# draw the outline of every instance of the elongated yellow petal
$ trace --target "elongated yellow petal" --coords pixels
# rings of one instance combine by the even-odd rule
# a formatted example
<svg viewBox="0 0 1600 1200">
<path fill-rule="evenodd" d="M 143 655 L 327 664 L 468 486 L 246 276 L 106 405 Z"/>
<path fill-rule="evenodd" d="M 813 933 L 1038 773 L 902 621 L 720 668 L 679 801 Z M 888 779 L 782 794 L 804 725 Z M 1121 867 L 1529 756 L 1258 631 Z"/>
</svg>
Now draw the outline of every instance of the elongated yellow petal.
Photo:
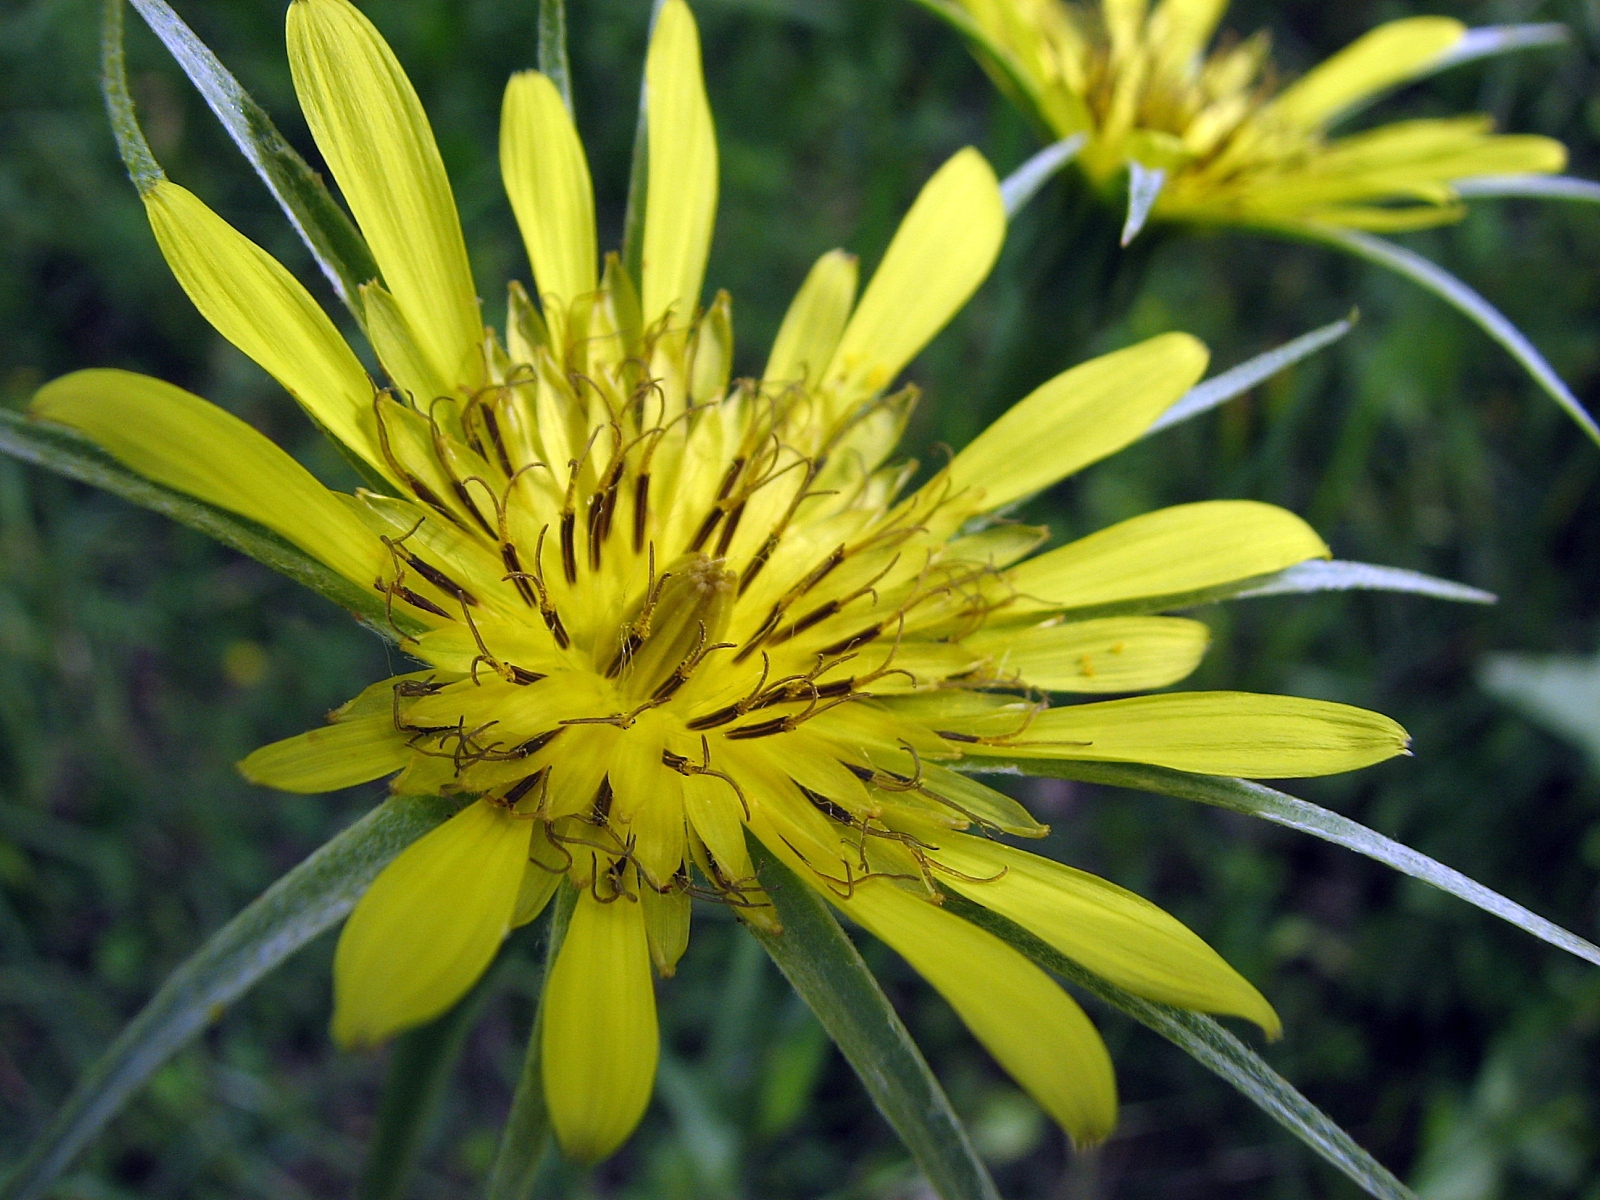
<svg viewBox="0 0 1600 1200">
<path fill-rule="evenodd" d="M 1214 31 L 1226 6 L 1226 0 L 1162 0 L 1151 15 L 1149 22 L 1149 39 L 1152 44 L 1158 71 L 1182 78 L 1197 67 L 1197 59 Z"/>
<path fill-rule="evenodd" d="M 1115 617 L 1012 631 L 989 629 L 962 642 L 972 652 L 988 655 L 986 670 L 1003 679 L 1015 679 L 1021 684 L 1051 691 L 1084 693 L 1131 691 L 1167 686 L 1187 676 L 1197 666 L 1209 642 L 1209 629 L 1198 621 L 1165 617 Z"/>
<path fill-rule="evenodd" d="M 1178 596 L 1277 571 L 1306 559 L 1330 556 L 1327 547 L 1308 525 L 1289 511 L 1253 501 L 1208 501 L 1164 509 L 1127 520 L 1018 565 L 1007 574 L 1019 597 L 1016 610 L 1085 607 L 1133 599 Z"/>
<path fill-rule="evenodd" d="M 554 84 L 545 75 L 530 71 L 513 75 L 505 92 L 500 133 L 501 172 L 534 272 L 535 282 L 549 319 L 563 318 L 572 302 L 597 288 L 597 249 L 592 184 L 585 153 L 571 118 Z"/>
<path fill-rule="evenodd" d="M 856 888 L 850 900 L 828 897 L 870 932 L 892 947 L 943 996 L 1001 1065 L 1081 1147 L 1103 1141 L 1116 1121 L 1116 1088 L 1110 1060 L 1098 1034 L 1078 1005 L 1038 967 L 996 937 L 885 881 L 870 880 Z"/>
<path fill-rule="evenodd" d="M 858 283 L 858 259 L 840 249 L 824 253 L 811 269 L 787 311 L 773 345 L 763 378 L 770 385 L 815 383 L 833 357 L 850 315 Z"/>
<path fill-rule="evenodd" d="M 1202 376 L 1209 358 L 1204 346 L 1188 334 L 1169 333 L 1084 363 L 1053 378 L 1019 402 L 963 450 L 949 466 L 953 490 L 982 489 L 984 508 L 994 509 L 1039 490 L 1130 443 Z"/>
<path fill-rule="evenodd" d="M 458 386 L 475 387 L 482 381 L 481 326 L 474 287 L 452 191 L 420 101 L 389 46 L 369 21 L 347 0 L 293 0 L 287 16 L 288 50 L 294 85 L 312 133 L 373 252 L 386 283 L 439 376 Z"/>
<path fill-rule="evenodd" d="M 960 874 L 940 878 L 945 885 L 1018 923 L 1073 960 L 1106 979 L 1141 996 L 1178 1007 L 1239 1016 L 1254 1021 L 1274 1039 L 1281 1031 L 1281 1022 L 1265 998 L 1192 931 L 1154 904 L 1105 880 L 1054 861 L 987 840 L 954 834 L 941 837 L 935 858 Z"/>
<path fill-rule="evenodd" d="M 1415 17 L 1392 21 L 1375 28 L 1303 76 L 1268 105 L 1258 119 L 1264 123 L 1275 122 L 1306 130 L 1327 122 L 1350 105 L 1416 75 L 1458 42 L 1467 30 L 1460 22 L 1445 17 Z"/>
<path fill-rule="evenodd" d="M 848 396 L 883 389 L 946 324 L 987 277 L 1003 241 L 1007 220 L 994 172 L 980 153 L 969 147 L 953 155 L 928 181 L 899 227 L 843 334 L 825 377 Z"/>
<path fill-rule="evenodd" d="M 1229 692 L 1197 692 L 1157 694 L 1053 709 L 1042 714 L 1014 739 L 1003 744 L 963 747 L 976 755 L 1006 755 L 1075 760 L 1137 762 L 1204 774 L 1258 778 L 1310 777 L 1355 770 L 1407 752 L 1409 738 L 1402 726 L 1382 715 L 1348 705 L 1298 697 Z"/>
<path fill-rule="evenodd" d="M 640 905 L 624 898 L 606 905 L 581 892 L 545 991 L 541 1044 L 546 1102 L 556 1134 L 565 1155 L 583 1162 L 595 1162 L 615 1150 L 636 1127 L 650 1098 L 659 1051 L 659 1038 L 644 915 Z"/>
<path fill-rule="evenodd" d="M 367 332 L 380 361 L 393 383 L 423 412 L 430 411 L 430 403 L 438 397 L 451 397 L 454 389 L 449 381 L 436 373 L 434 366 L 392 294 L 376 282 L 360 287 Z"/>
<path fill-rule="evenodd" d="M 238 764 L 238 769 L 251 782 L 284 791 L 307 794 L 326 792 L 374 780 L 401 770 L 413 756 L 402 735 L 396 730 L 392 713 L 387 712 L 342 721 L 258 748 Z"/>
<path fill-rule="evenodd" d="M 147 478 L 254 521 L 275 532 L 350 580 L 369 586 L 386 556 L 381 544 L 333 493 L 266 437 L 219 407 L 163 381 L 126 371 L 97 369 L 76 372 L 49 383 L 35 395 L 31 409 L 35 416 L 78 429 L 121 462 Z"/>
<path fill-rule="evenodd" d="M 281 383 L 319 425 L 375 467 L 386 471 L 378 446 L 372 406 L 373 386 L 360 362 L 316 301 L 279 262 L 229 225 L 186 189 L 164 179 L 142 197 L 157 241 L 176 278 L 204 317 L 229 341 Z"/>
<path fill-rule="evenodd" d="M 641 295 L 644 322 L 648 328 L 671 310 L 675 326 L 686 326 L 698 302 L 710 248 L 718 195 L 718 155 L 711 113 L 704 88 L 699 37 L 694 19 L 685 0 L 667 0 L 658 15 L 647 59 L 648 190 L 644 230 Z"/>
<path fill-rule="evenodd" d="M 341 934 L 334 961 L 335 1008 L 332 1036 L 344 1046 L 372 1044 L 443 1013 L 470 988 L 490 962 L 509 928 L 526 866 L 532 824 L 480 799 L 407 848 L 380 874 L 360 900 Z"/>
</svg>

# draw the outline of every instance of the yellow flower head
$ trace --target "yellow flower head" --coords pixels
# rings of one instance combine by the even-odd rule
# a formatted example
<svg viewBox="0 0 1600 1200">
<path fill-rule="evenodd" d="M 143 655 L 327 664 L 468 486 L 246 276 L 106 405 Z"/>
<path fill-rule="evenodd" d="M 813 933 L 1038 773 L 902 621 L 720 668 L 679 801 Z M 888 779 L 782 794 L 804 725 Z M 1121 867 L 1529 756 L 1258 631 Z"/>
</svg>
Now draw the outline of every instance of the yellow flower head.
<svg viewBox="0 0 1600 1200">
<path fill-rule="evenodd" d="M 1199 622 L 1150 613 L 1327 552 L 1293 514 L 1250 501 L 1197 504 L 1156 512 L 1031 558 L 1043 534 L 989 516 L 1135 439 L 1202 375 L 1207 353 L 1191 337 L 1169 334 L 1073 368 L 1033 392 L 920 487 L 891 455 L 916 393 L 891 383 L 984 279 L 1006 228 L 995 176 L 975 150 L 958 152 L 927 182 L 859 301 L 855 258 L 836 250 L 819 259 L 790 307 L 760 379 L 729 380 L 734 347 L 729 297 L 699 306 L 717 195 L 717 154 L 692 15 L 682 0 L 662 7 L 647 59 L 648 194 L 638 286 L 615 255 L 599 267 L 589 169 L 566 105 L 549 78 L 519 74 L 506 91 L 500 162 L 537 282 L 538 307 L 513 283 L 504 337 L 483 327 L 450 188 L 419 101 L 385 42 L 347 0 L 295 0 L 287 19 L 293 77 L 312 131 L 382 272 L 358 297 L 363 326 L 389 381 L 378 388 L 320 308 L 288 272 L 181 187 L 162 179 L 144 195 L 157 240 L 184 288 L 221 333 L 275 376 L 370 475 L 374 490 L 333 493 L 244 423 L 170 385 L 120 371 L 79 372 L 43 389 L 35 414 L 76 427 L 144 475 L 260 523 L 380 600 L 417 669 L 367 688 L 320 729 L 258 750 L 241 765 L 256 782 L 312 793 L 391 776 L 396 794 L 460 794 L 465 807 L 384 869 L 346 924 L 336 955 L 334 1035 L 344 1044 L 369 1044 L 447 1010 L 483 971 L 509 929 L 537 915 L 564 878 L 578 895 L 544 998 L 542 1063 L 551 1121 L 568 1154 L 601 1158 L 630 1134 L 651 1094 L 658 1042 L 651 973 L 670 975 L 688 939 L 691 896 L 729 903 L 745 920 L 775 929 L 746 835 L 927 976 L 1014 1077 L 1079 1141 L 1103 1138 L 1114 1120 L 1114 1084 L 1104 1046 L 1068 994 L 1016 950 L 939 906 L 953 892 L 1011 918 L 1091 970 L 1147 998 L 1278 1026 L 1265 999 L 1177 920 L 1114 885 L 993 839 L 1046 832 L 1017 802 L 962 773 L 992 755 L 1105 760 L 1245 776 L 1312 775 L 1358 767 L 1402 752 L 1406 735 L 1388 719 L 1338 704 L 1231 693 L 1172 693 L 1048 707 L 1048 695 L 1123 694 L 1169 685 L 1192 671 L 1208 641 Z"/>
<path fill-rule="evenodd" d="M 1470 177 L 1560 172 L 1567 158 L 1561 143 L 1541 136 L 1492 134 L 1490 118 L 1479 116 L 1397 122 L 1344 137 L 1329 137 L 1330 125 L 1380 93 L 1437 69 L 1462 52 L 1469 31 L 1456 20 L 1430 16 L 1396 20 L 1378 27 L 1282 90 L 1275 91 L 1265 32 L 1206 51 L 1226 4 L 1220 0 L 1103 0 L 1097 5 L 1069 0 L 949 0 L 970 18 L 963 24 L 1003 81 L 1061 138 L 1084 135 L 1079 162 L 1091 180 L 1105 187 L 1130 169 L 1161 173 L 1149 217 L 1177 221 L 1291 227 L 1313 224 L 1376 230 L 1414 229 L 1458 219 L 1463 212 L 1451 183 Z"/>
</svg>

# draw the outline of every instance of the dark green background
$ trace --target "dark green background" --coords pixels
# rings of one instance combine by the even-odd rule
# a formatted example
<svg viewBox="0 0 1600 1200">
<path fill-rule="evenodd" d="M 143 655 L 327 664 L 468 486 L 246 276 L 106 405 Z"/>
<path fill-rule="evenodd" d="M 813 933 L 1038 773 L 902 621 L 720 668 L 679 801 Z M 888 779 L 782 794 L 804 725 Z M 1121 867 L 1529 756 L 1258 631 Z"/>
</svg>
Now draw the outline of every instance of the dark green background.
<svg viewBox="0 0 1600 1200">
<path fill-rule="evenodd" d="M 1199 334 L 1223 367 L 1360 305 L 1363 323 L 1344 343 L 1222 410 L 1098 465 L 1036 505 L 1059 538 L 1164 504 L 1213 497 L 1259 497 L 1308 515 L 1341 556 L 1425 569 L 1499 592 L 1493 610 L 1372 594 L 1260 600 L 1204 611 L 1216 642 L 1195 683 L 1344 699 L 1392 713 L 1413 732 L 1415 757 L 1294 789 L 1421 848 L 1590 938 L 1599 933 L 1600 791 L 1579 754 L 1500 707 L 1475 686 L 1476 664 L 1491 649 L 1592 651 L 1600 567 L 1600 455 L 1483 335 L 1409 284 L 1319 250 L 1239 235 L 1149 235 L 1120 255 L 1110 215 L 1062 180 L 1016 221 L 997 273 L 912 371 L 927 393 L 910 442 L 959 446 L 1030 386 L 1084 356 L 1174 327 Z M 181 528 L 31 469 L 0 461 L 0 1162 L 15 1155 L 99 1049 L 202 938 L 379 793 L 293 798 L 245 786 L 230 764 L 259 743 L 301 730 L 387 669 L 385 647 L 328 605 Z M 1056 828 L 1049 850 L 1157 899 L 1208 937 L 1274 1000 L 1288 1031 L 1268 1058 L 1430 1200 L 1597 1196 L 1600 974 L 1488 917 L 1330 846 L 1179 802 L 1045 782 L 1020 792 Z M 742 370 L 757 370 L 788 298 L 815 254 L 842 243 L 873 263 L 921 182 L 947 154 L 970 141 L 1007 171 L 1037 146 L 943 27 L 892 0 L 696 0 L 722 151 L 722 206 L 708 283 L 733 291 Z M 211 397 L 268 431 L 332 480 L 340 468 L 279 389 L 203 324 L 167 273 L 115 156 L 95 90 L 98 8 L 91 0 L 0 0 L 0 393 L 15 406 L 52 375 L 97 364 L 144 369 Z M 841 1061 L 742 931 L 708 908 L 677 978 L 661 987 L 665 1059 L 657 1100 L 636 1138 L 595 1176 L 555 1175 L 563 1194 L 654 1197 L 919 1197 L 903 1153 Z M 346 1196 L 372 1127 L 383 1057 L 336 1054 L 326 1036 L 330 939 L 324 939 L 236 1006 L 117 1120 L 57 1192 L 72 1198 Z M 1118 1064 L 1124 1101 L 1119 1134 L 1097 1154 L 1074 1157 L 903 963 L 866 947 L 1013 1198 L 1350 1196 L 1351 1187 L 1167 1044 L 1096 1008 Z M 1269 25 L 1286 68 L 1300 70 L 1382 19 L 1427 10 L 1487 22 L 1559 18 L 1574 27 L 1572 47 L 1465 67 L 1387 102 L 1379 115 L 1490 111 L 1508 127 L 1562 137 L 1580 174 L 1600 175 L 1599 10 L 1592 4 L 1251 3 L 1228 17 L 1241 32 Z M 504 78 L 534 61 L 533 0 L 375 0 L 366 6 L 410 70 L 439 132 L 490 317 L 498 322 L 506 277 L 527 272 L 498 179 L 495 126 Z M 1591 408 L 1600 404 L 1600 210 L 1493 200 L 1455 229 L 1406 239 L 1478 287 L 1530 333 Z M 154 149 L 172 174 L 312 280 L 305 253 L 182 77 L 130 15 L 132 85 Z M 537 976 L 527 938 L 463 1057 L 414 1196 L 474 1195 L 509 1097 Z M 617 240 L 646 18 L 646 0 L 571 0 L 575 94 L 598 191 L 604 244 Z M 178 6 L 309 154 L 282 51 L 282 3 L 217 0 Z"/>
</svg>

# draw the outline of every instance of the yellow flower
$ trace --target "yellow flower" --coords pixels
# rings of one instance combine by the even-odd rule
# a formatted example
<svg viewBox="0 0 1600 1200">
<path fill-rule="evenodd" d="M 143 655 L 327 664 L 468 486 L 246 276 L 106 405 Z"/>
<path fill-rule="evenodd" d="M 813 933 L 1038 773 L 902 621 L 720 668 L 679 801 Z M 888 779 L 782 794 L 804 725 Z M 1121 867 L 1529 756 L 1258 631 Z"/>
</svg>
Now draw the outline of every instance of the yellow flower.
<svg viewBox="0 0 1600 1200">
<path fill-rule="evenodd" d="M 544 998 L 542 1068 L 552 1124 L 569 1155 L 596 1160 L 627 1138 L 651 1095 L 658 1039 L 651 973 L 671 975 L 688 939 L 692 895 L 728 903 L 747 921 L 775 930 L 746 834 L 923 973 L 1013 1076 L 1079 1142 L 1103 1138 L 1114 1122 L 1115 1088 L 1104 1045 L 1069 995 L 1016 950 L 939 906 L 948 891 L 1003 913 L 1088 968 L 1144 997 L 1279 1027 L 1269 1003 L 1185 926 L 1122 888 L 992 838 L 1046 832 L 1017 802 L 961 773 L 996 755 L 1150 763 L 1195 772 L 1278 777 L 1345 771 L 1403 752 L 1405 733 L 1389 719 L 1339 704 L 1232 693 L 1166 693 L 1049 708 L 1046 695 L 1126 694 L 1177 682 L 1206 649 L 1204 625 L 1154 613 L 1199 592 L 1327 554 L 1322 541 L 1293 514 L 1255 502 L 1200 503 L 1154 512 L 1032 558 L 1043 533 L 984 518 L 1130 442 L 1198 380 L 1208 356 L 1193 338 L 1171 333 L 1075 367 L 1038 388 L 920 487 L 908 488 L 916 467 L 889 460 L 917 393 L 889 386 L 988 274 L 1006 230 L 998 185 L 981 155 L 963 149 L 928 181 L 859 301 L 855 258 L 836 250 L 818 260 L 789 309 L 760 379 L 729 380 L 734 344 L 729 297 L 699 306 L 717 196 L 717 153 L 692 16 L 682 0 L 662 7 L 647 59 L 648 197 L 638 287 L 615 255 L 599 266 L 589 168 L 566 105 L 544 75 L 519 74 L 506 89 L 500 162 L 537 282 L 538 308 L 512 283 L 504 338 L 483 326 L 450 188 L 421 105 L 386 43 L 347 0 L 295 0 L 287 16 L 292 73 L 309 125 L 382 271 L 359 295 L 361 321 L 389 382 L 378 388 L 322 310 L 286 270 L 176 183 L 154 181 L 143 196 L 160 247 L 194 303 L 223 335 L 272 374 L 372 478 L 374 490 L 334 493 L 237 418 L 166 383 L 119 371 L 80 371 L 41 390 L 34 414 L 76 428 L 145 476 L 258 523 L 377 597 L 418 669 L 367 687 L 319 729 L 257 750 L 241 766 L 253 781 L 313 793 L 392 776 L 397 794 L 460 794 L 465 807 L 386 867 L 348 920 L 336 953 L 334 1035 L 344 1045 L 370 1044 L 448 1009 L 482 973 L 509 929 L 534 918 L 566 878 L 577 898 Z"/>
<path fill-rule="evenodd" d="M 1144 178 L 1150 219 L 1291 228 L 1318 225 L 1381 231 L 1415 229 L 1457 220 L 1463 211 L 1452 183 L 1474 176 L 1517 176 L 1558 172 L 1565 166 L 1565 147 L 1548 137 L 1492 134 L 1490 118 L 1477 116 L 1397 122 L 1343 137 L 1330 137 L 1330 125 L 1379 94 L 1437 69 L 1462 52 L 1470 32 L 1456 20 L 1431 16 L 1394 20 L 1377 28 L 1276 93 L 1265 33 L 1206 50 L 1226 3 L 1218 0 L 1107 0 L 1095 5 L 1063 0 L 943 0 L 970 18 L 961 24 L 981 47 L 998 77 L 1059 137 L 1084 136 L 1078 161 L 1093 182 L 1108 187 L 1130 169 Z"/>
</svg>

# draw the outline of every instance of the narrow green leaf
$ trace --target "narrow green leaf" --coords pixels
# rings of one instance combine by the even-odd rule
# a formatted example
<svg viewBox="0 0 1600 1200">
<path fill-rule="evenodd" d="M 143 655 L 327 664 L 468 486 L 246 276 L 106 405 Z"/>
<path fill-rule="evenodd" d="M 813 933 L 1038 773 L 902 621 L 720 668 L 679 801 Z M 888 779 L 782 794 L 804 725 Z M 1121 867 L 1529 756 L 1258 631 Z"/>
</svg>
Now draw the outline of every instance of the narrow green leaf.
<svg viewBox="0 0 1600 1200">
<path fill-rule="evenodd" d="M 214 1021 L 225 1008 L 298 949 L 345 918 L 372 879 L 404 848 L 454 813 L 457 803 L 446 798 L 393 798 L 367 814 L 286 874 L 213 936 L 176 971 L 80 1081 L 65 1104 L 0 1189 L 0 1200 L 38 1200 L 59 1174 L 167 1060 Z"/>
<path fill-rule="evenodd" d="M 977 773 L 992 771 L 1058 777 L 1173 796 L 1254 816 L 1343 846 L 1463 900 L 1593 964 L 1600 965 L 1600 948 L 1438 861 L 1339 814 L 1255 782 L 1226 777 L 1206 776 L 1141 764 L 1105 763 L 1011 757 L 1000 759 L 986 758 L 961 764 L 959 768 Z"/>
<path fill-rule="evenodd" d="M 1240 1092 L 1322 1158 L 1378 1200 L 1417 1200 L 1411 1191 L 1252 1050 L 1211 1017 L 1147 1000 L 1098 977 L 1016 924 L 953 892 L 944 900 L 946 909 L 1002 938 L 1043 967 L 1078 985 L 1175 1044 Z"/>
<path fill-rule="evenodd" d="M 573 110 L 567 47 L 565 0 L 540 0 L 538 27 L 538 70 L 554 83 L 570 115 Z"/>
<path fill-rule="evenodd" d="M 1410 250 L 1362 231 L 1319 225 L 1312 230 L 1311 236 L 1411 279 L 1461 312 L 1497 341 L 1572 418 L 1596 444 L 1600 446 L 1600 428 L 1534 345 L 1500 312 L 1468 285 L 1436 264 Z"/>
<path fill-rule="evenodd" d="M 1358 315 L 1354 312 L 1349 316 L 1309 332 L 1282 345 L 1259 355 L 1195 386 L 1176 401 L 1145 430 L 1145 437 L 1200 414 L 1244 393 L 1261 382 L 1345 336 L 1355 325 Z"/>
<path fill-rule="evenodd" d="M 1537 198 L 1569 200 L 1590 203 L 1600 203 L 1600 183 L 1576 177 L 1556 175 L 1506 175 L 1502 176 L 1483 176 L 1453 181 L 1450 187 L 1462 198 Z"/>
<path fill-rule="evenodd" d="M 648 199 L 648 126 L 647 113 L 648 81 L 642 72 L 639 102 L 623 225 L 622 263 L 635 286 L 640 286 L 642 279 L 642 262 L 645 216 Z M 653 0 L 648 29 L 652 35 L 664 0 Z"/>
<path fill-rule="evenodd" d="M 543 1009 L 542 996 L 531 1026 L 528 1045 L 509 1114 L 501 1136 L 486 1192 L 487 1200 L 533 1200 L 542 1162 L 551 1144 L 551 1128 L 543 1087 L 541 1037 Z M 547 981 L 565 935 L 578 894 L 569 881 L 563 880 L 556 891 L 549 919 L 544 977 Z"/>
<path fill-rule="evenodd" d="M 999 1196 L 967 1133 L 920 1052 L 858 952 L 820 897 L 751 838 L 751 852 L 784 931 L 776 936 L 749 927 L 849 1061 L 879 1109 L 897 1133 L 941 1200 L 999 1200 Z"/>
<path fill-rule="evenodd" d="M 392 625 L 380 597 L 333 571 L 272 532 L 248 520 L 151 481 L 122 465 L 77 431 L 0 408 L 0 452 L 94 486 L 188 526 L 256 560 L 348 610 L 391 639 L 398 625 L 401 633 L 416 634 L 424 628 L 396 612 Z"/>
<path fill-rule="evenodd" d="M 1327 591 L 1372 590 L 1416 594 L 1449 601 L 1486 605 L 1496 603 L 1498 598 L 1492 593 L 1471 586 L 1405 569 L 1357 562 L 1319 559 L 1304 562 L 1238 587 L 1228 598 L 1237 599 Z"/>
<path fill-rule="evenodd" d="M 344 304 L 360 319 L 359 286 L 380 276 L 364 238 L 319 177 L 283 137 L 267 114 L 164 0 L 130 0 L 139 13 L 168 50 L 273 195 Z"/>
<path fill-rule="evenodd" d="M 499 985 L 506 968 L 515 956 L 504 948 L 468 994 L 441 1017 L 399 1035 L 391 1048 L 380 1099 L 377 1123 L 355 1191 L 356 1200 L 398 1200 L 403 1195 L 432 1128 L 452 1074 L 459 1061 L 467 1039 Z"/>
<path fill-rule="evenodd" d="M 1008 219 L 1013 218 L 1044 185 L 1074 159 L 1086 141 L 1085 134 L 1077 134 L 1048 145 L 1030 157 L 1000 183 L 1000 189 L 1005 213 Z"/>
<path fill-rule="evenodd" d="M 144 195 L 165 178 L 138 123 L 126 77 L 122 0 L 105 0 L 102 15 L 101 48 L 102 64 L 101 87 L 119 154 L 137 190 Z"/>
</svg>

